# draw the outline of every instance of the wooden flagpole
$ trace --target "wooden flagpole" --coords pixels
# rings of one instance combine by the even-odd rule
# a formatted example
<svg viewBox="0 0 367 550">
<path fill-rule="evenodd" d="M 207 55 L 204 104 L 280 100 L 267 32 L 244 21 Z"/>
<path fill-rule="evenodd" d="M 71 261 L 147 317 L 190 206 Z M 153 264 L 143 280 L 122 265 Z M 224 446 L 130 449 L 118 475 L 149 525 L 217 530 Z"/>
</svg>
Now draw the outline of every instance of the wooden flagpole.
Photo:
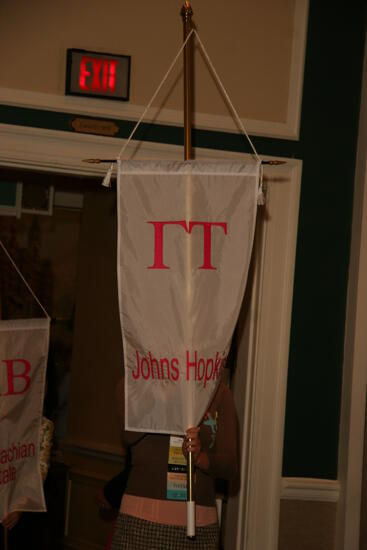
<svg viewBox="0 0 367 550">
<path fill-rule="evenodd" d="M 190 37 L 184 49 L 184 141 L 184 160 L 188 160 L 192 159 L 192 142 L 191 138 L 192 132 L 192 68 L 191 64 L 192 54 L 192 37 Z M 194 472 L 192 451 L 188 453 L 187 476 L 187 536 L 191 538 L 195 537 L 195 504 L 193 490 L 193 474 Z M 183 21 L 183 39 L 185 42 L 192 28 L 192 19 L 193 11 L 191 7 L 190 2 L 186 0 L 182 8 L 181 13 Z"/>
<path fill-rule="evenodd" d="M 191 143 L 192 123 L 192 70 L 191 66 L 192 46 L 192 37 L 190 37 L 184 49 L 184 160 L 188 160 L 192 159 L 192 147 Z M 183 21 L 183 39 L 184 42 L 192 29 L 192 19 L 193 11 L 191 7 L 190 2 L 186 0 L 181 10 L 181 14 Z"/>
</svg>

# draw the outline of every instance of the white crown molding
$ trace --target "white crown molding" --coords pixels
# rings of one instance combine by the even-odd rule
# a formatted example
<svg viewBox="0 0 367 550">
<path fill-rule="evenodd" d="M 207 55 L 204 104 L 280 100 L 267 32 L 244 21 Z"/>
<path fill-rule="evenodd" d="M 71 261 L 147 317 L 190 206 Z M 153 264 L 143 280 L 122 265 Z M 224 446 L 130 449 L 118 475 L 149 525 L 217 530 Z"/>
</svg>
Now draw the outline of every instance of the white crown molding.
<svg viewBox="0 0 367 550">
<path fill-rule="evenodd" d="M 0 88 L 0 104 L 16 107 L 68 113 L 87 117 L 131 121 L 138 121 L 144 110 L 144 106 L 126 104 L 120 103 L 115 107 L 108 102 L 102 100 L 87 98 L 76 98 L 72 96 L 67 96 L 30 92 L 22 90 Z M 285 123 L 247 119 L 241 120 L 248 133 L 255 135 L 279 138 L 298 139 L 298 119 L 291 120 Z M 194 123 L 197 129 L 233 133 L 240 132 L 231 118 L 227 116 L 214 115 L 199 113 L 194 114 Z M 173 126 L 183 126 L 183 115 L 182 111 L 168 109 L 150 108 L 147 112 L 143 122 L 151 122 Z"/>
<path fill-rule="evenodd" d="M 69 113 L 82 116 L 119 120 L 135 121 L 139 119 L 144 110 L 144 106 L 124 104 L 112 108 L 102 100 L 92 99 L 76 99 L 72 96 L 62 96 L 0 88 L 0 103 L 9 106 Z M 262 136 L 296 139 L 298 135 L 295 129 L 297 125 L 296 119 L 290 123 L 281 123 L 242 119 L 244 126 L 250 134 Z M 214 131 L 237 133 L 238 131 L 231 117 L 197 113 L 193 116 L 196 128 Z M 174 126 L 183 126 L 183 112 L 169 109 L 149 108 L 143 121 Z"/>
<path fill-rule="evenodd" d="M 306 36 L 308 17 L 308 0 L 295 0 L 294 26 L 288 96 L 287 116 L 284 122 L 249 119 L 242 119 L 242 123 L 249 134 L 285 139 L 298 139 L 301 110 Z M 1 87 L 0 92 L 0 104 L 12 106 L 68 113 L 90 117 L 98 117 L 119 120 L 138 120 L 146 107 L 126 102 L 116 101 L 108 101 L 100 99 L 37 92 Z M 238 130 L 232 117 L 201 113 L 195 113 L 195 124 L 198 129 L 236 133 Z M 182 110 L 150 108 L 143 121 L 178 126 L 183 126 L 183 115 Z"/>
<path fill-rule="evenodd" d="M 281 499 L 286 500 L 292 500 L 328 502 L 338 502 L 340 495 L 340 483 L 335 480 L 329 480 L 309 478 L 282 478 L 281 487 Z"/>
<path fill-rule="evenodd" d="M 76 174 L 88 176 L 100 176 L 106 173 L 109 164 L 91 164 L 84 162 L 84 159 L 115 159 L 118 155 L 124 142 L 120 139 L 94 135 L 42 129 L 4 124 L 0 124 L 0 165 L 4 166 L 53 172 Z M 182 158 L 182 147 L 176 146 L 142 142 L 131 142 L 126 151 L 126 157 L 145 158 L 162 158 L 162 146 L 168 158 Z"/>
<path fill-rule="evenodd" d="M 84 162 L 84 159 L 116 159 L 125 140 L 95 135 L 49 130 L 4 124 L 0 124 L 0 165 L 15 168 L 28 169 L 88 176 L 103 176 L 107 171 L 109 164 L 91 164 Z M 147 142 L 130 141 L 123 158 L 152 159 L 183 160 L 183 147 L 175 145 Z M 249 156 L 243 153 L 236 153 L 228 151 L 220 151 L 212 149 L 199 148 L 194 151 L 196 158 L 234 158 L 243 159 Z M 261 156 L 264 160 L 269 157 Z"/>
</svg>

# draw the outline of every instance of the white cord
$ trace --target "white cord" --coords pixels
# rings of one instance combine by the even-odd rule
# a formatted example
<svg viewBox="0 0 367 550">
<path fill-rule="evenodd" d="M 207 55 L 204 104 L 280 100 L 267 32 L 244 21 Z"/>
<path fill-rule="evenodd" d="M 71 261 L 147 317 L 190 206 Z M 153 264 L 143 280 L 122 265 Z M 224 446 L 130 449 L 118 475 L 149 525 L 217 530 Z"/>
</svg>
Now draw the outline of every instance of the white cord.
<svg viewBox="0 0 367 550">
<path fill-rule="evenodd" d="M 247 132 L 234 106 L 231 101 L 229 96 L 222 83 L 215 69 L 213 64 L 210 59 L 208 54 L 196 30 L 195 29 L 195 34 L 203 52 L 206 60 L 217 82 L 235 117 L 239 126 L 243 133 L 246 137 L 250 145 L 257 160 L 261 163 L 261 160 Z"/>
<path fill-rule="evenodd" d="M 175 65 L 185 46 L 188 41 L 194 32 L 193 28 L 188 35 L 170 66 L 168 70 L 162 80 L 145 109 L 135 126 L 126 142 L 121 149 L 119 154 L 117 158 L 120 160 L 123 153 L 134 135 L 136 130 L 145 116 L 162 87 L 166 81 L 171 71 Z"/>
<path fill-rule="evenodd" d="M 6 255 L 19 275 L 30 292 L 34 298 L 45 314 L 48 319 L 50 319 L 50 317 L 47 312 L 45 308 L 42 305 L 22 274 L 14 261 L 5 247 L 1 240 L 0 241 L 0 245 L 4 251 Z"/>
<path fill-rule="evenodd" d="M 257 160 L 261 163 L 261 160 L 256 150 L 254 145 L 249 136 L 227 92 L 224 87 L 204 46 L 196 30 L 192 29 L 185 40 L 162 80 L 142 114 L 124 145 L 123 145 L 117 158 L 119 160 L 121 160 L 122 155 L 130 142 L 140 124 L 154 101 L 177 61 L 188 41 L 193 33 L 195 34 L 208 64 L 214 76 L 216 81 L 220 88 L 226 101 L 227 101 L 239 127 L 248 141 Z"/>
</svg>

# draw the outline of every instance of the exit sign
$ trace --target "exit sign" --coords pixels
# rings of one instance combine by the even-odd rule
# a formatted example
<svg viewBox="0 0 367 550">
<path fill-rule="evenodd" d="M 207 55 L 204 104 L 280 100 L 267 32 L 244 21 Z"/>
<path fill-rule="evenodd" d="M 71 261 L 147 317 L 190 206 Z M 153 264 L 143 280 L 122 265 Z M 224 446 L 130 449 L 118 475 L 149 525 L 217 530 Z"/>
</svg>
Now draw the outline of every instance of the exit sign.
<svg viewBox="0 0 367 550">
<path fill-rule="evenodd" d="M 126 101 L 129 99 L 130 71 L 130 56 L 94 52 L 77 49 L 67 49 L 66 94 L 71 95 L 87 96 Z"/>
</svg>

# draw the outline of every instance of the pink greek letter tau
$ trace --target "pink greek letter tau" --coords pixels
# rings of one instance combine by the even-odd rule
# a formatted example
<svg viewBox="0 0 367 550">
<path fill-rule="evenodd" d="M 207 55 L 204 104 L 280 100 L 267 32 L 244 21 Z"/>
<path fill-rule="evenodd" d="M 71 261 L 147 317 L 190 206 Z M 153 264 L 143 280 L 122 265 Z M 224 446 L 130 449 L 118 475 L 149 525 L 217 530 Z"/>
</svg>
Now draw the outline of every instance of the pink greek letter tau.
<svg viewBox="0 0 367 550">
<path fill-rule="evenodd" d="M 212 227 L 219 227 L 223 229 L 225 235 L 227 235 L 227 222 L 189 221 L 187 225 L 187 222 L 183 220 L 179 220 L 175 221 L 148 221 L 147 223 L 154 225 L 154 263 L 147 269 L 170 269 L 170 267 L 164 264 L 163 258 L 164 244 L 164 225 L 175 225 L 183 228 L 187 234 L 191 235 L 192 229 L 196 226 L 201 226 L 203 229 L 203 264 L 197 269 L 214 270 L 217 268 L 213 266 L 211 262 L 212 242 Z"/>
</svg>

